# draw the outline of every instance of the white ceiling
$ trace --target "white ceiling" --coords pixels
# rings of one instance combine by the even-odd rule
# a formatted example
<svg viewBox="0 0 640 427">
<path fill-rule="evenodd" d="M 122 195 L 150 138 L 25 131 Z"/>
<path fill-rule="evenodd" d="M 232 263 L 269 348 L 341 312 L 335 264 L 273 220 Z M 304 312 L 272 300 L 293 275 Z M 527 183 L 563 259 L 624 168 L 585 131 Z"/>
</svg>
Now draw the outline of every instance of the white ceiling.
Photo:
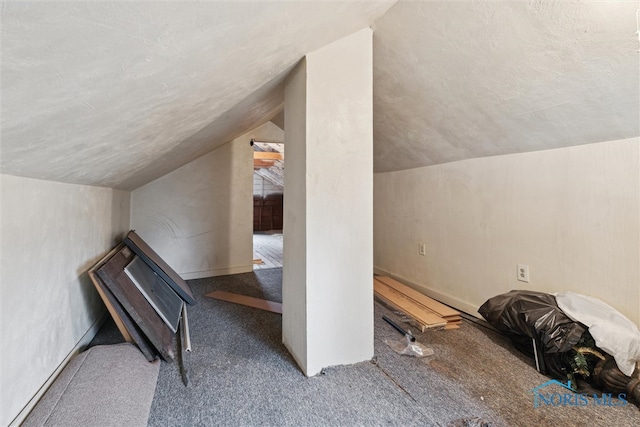
<svg viewBox="0 0 640 427">
<path fill-rule="evenodd" d="M 266 121 L 282 110 L 282 82 L 288 71 L 303 55 L 371 24 L 374 29 L 374 150 L 376 171 L 397 170 L 469 158 L 576 145 L 640 135 L 640 57 L 636 23 L 637 1 L 580 2 L 576 0 L 511 2 L 475 1 L 439 2 L 333 2 L 101 2 L 2 2 L 2 117 L 1 164 L 3 173 L 57 181 L 130 189 L 136 188 L 210 151 Z"/>
<path fill-rule="evenodd" d="M 288 70 L 307 53 L 372 24 L 394 2 L 117 2 L 2 2 L 2 173 L 57 181 L 132 189 L 152 180 L 214 149 L 266 121 L 282 108 L 283 96 L 281 85 Z"/>
<path fill-rule="evenodd" d="M 554 148 L 640 136 L 640 43 L 637 36 L 636 15 L 638 1 L 616 1 L 536 0 L 527 2 L 517 1 L 400 2 L 374 24 L 374 159 L 376 172 L 405 169 L 471 158 Z"/>
</svg>

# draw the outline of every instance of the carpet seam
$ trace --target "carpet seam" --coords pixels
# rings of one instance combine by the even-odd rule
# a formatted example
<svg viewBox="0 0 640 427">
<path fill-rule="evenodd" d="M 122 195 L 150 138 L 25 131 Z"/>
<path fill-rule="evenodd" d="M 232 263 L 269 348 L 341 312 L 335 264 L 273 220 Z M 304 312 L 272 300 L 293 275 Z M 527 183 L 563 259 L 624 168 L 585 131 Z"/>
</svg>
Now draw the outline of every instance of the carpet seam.
<svg viewBox="0 0 640 427">
<path fill-rule="evenodd" d="M 379 368 L 382 373 L 387 377 L 399 388 L 405 393 L 418 405 L 420 404 L 411 394 L 408 390 L 407 390 L 397 381 L 383 368 L 378 364 L 376 359 L 374 365 Z M 416 413 L 420 413 L 423 417 L 428 418 L 427 414 L 423 412 L 421 407 L 417 406 L 413 409 Z M 437 425 L 440 426 L 440 424 L 436 422 Z"/>
<path fill-rule="evenodd" d="M 46 425 L 48 421 L 54 413 L 60 401 L 73 381 L 84 364 L 89 356 L 89 354 L 87 354 L 73 374 L 73 375 L 56 401 L 52 408 L 47 417 L 44 421 L 42 425 Z M 90 349 L 86 351 L 92 351 Z"/>
<path fill-rule="evenodd" d="M 418 401 L 397 381 L 383 368 L 376 361 L 374 364 L 389 380 L 405 393 L 415 402 L 413 403 L 418 403 Z"/>
</svg>

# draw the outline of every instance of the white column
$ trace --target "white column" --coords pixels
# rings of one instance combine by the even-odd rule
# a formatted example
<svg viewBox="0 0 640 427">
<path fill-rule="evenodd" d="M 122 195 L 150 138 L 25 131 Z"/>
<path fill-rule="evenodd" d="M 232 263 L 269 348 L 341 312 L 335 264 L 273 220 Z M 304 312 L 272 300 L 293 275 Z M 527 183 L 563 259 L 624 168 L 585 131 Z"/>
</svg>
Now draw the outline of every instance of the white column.
<svg viewBox="0 0 640 427">
<path fill-rule="evenodd" d="M 367 28 L 307 55 L 288 77 L 285 90 L 285 142 L 286 146 L 283 291 L 283 341 L 306 375 L 311 376 L 320 372 L 323 367 L 354 363 L 370 359 L 373 355 L 373 298 L 372 289 L 373 255 L 372 86 L 372 31 Z"/>
</svg>

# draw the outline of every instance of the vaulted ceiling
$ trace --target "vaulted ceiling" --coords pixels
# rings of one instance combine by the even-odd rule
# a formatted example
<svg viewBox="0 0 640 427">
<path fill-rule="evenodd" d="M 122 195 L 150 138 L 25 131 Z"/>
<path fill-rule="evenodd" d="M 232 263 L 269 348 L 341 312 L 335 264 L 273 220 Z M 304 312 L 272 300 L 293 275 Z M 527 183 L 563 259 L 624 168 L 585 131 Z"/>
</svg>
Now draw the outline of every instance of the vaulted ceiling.
<svg viewBox="0 0 640 427">
<path fill-rule="evenodd" d="M 374 149 L 375 169 L 379 172 L 411 168 L 471 158 L 556 148 L 640 136 L 640 45 L 636 20 L 639 1 L 614 1 L 536 0 L 526 2 L 512 1 L 400 2 L 374 24 Z"/>
<path fill-rule="evenodd" d="M 2 2 L 2 172 L 10 174 L 66 182 L 132 189 L 152 180 L 210 151 L 268 120 L 280 110 L 284 99 L 282 85 L 287 73 L 305 54 L 370 25 L 391 6 L 394 2 L 123 2 L 38 2 Z"/>
<path fill-rule="evenodd" d="M 515 2 L 471 1 L 447 2 L 344 1 L 334 2 L 75 2 L 2 2 L 2 115 L 1 164 L 3 173 L 57 181 L 130 189 L 136 188 L 216 148 L 279 114 L 283 101 L 282 83 L 291 67 L 307 53 L 367 26 L 374 28 L 374 155 L 376 171 L 390 171 L 477 157 L 569 146 L 640 135 L 640 58 L 635 1 L 584 2 L 579 0 Z"/>
</svg>

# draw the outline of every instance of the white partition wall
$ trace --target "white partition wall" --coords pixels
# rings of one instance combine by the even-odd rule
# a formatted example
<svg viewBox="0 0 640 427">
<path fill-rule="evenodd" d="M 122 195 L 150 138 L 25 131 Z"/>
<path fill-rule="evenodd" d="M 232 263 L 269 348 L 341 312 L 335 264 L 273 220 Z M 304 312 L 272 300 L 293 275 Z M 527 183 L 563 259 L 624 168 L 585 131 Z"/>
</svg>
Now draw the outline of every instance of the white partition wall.
<svg viewBox="0 0 640 427">
<path fill-rule="evenodd" d="M 283 341 L 307 376 L 316 375 L 325 366 L 355 363 L 373 357 L 373 306 L 372 283 L 373 257 L 372 184 L 372 31 L 367 28 L 307 55 L 289 76 L 285 91 L 285 141 L 287 152 L 285 179 L 283 298 Z"/>
<path fill-rule="evenodd" d="M 252 138 L 277 141 L 282 139 L 282 130 L 272 123 L 268 122 L 251 131 L 156 180 L 136 189 L 132 193 L 131 224 L 138 234 L 185 279 L 192 279 L 253 271 L 252 223 L 253 211 L 252 197 L 253 191 L 253 150 L 249 143 Z"/>
</svg>

